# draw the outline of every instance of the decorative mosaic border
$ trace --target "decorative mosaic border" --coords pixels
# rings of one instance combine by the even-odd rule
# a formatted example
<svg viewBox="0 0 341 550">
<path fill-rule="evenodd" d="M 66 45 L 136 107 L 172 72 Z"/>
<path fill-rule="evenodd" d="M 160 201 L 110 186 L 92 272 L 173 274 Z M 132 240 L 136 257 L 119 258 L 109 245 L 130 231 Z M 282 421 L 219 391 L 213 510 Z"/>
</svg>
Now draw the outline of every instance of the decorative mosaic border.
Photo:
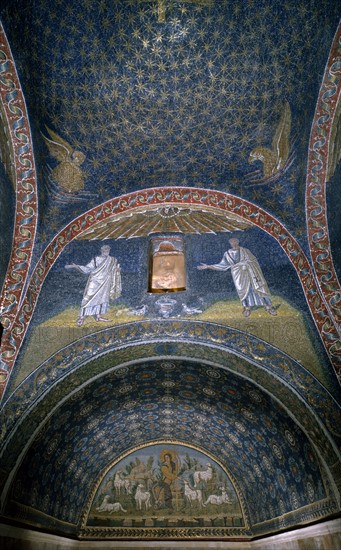
<svg viewBox="0 0 341 550">
<path fill-rule="evenodd" d="M 98 531 L 103 529 L 103 526 L 99 527 L 91 526 L 87 525 L 88 518 L 93 500 L 100 484 L 107 473 L 111 468 L 125 457 L 137 450 L 145 449 L 153 445 L 165 445 L 170 444 L 175 445 L 179 445 L 194 449 L 202 453 L 211 458 L 214 462 L 218 463 L 232 483 L 235 490 L 238 496 L 243 518 L 244 526 L 236 527 L 229 526 L 227 530 L 236 531 L 240 530 L 239 536 L 251 536 L 250 525 L 250 520 L 247 509 L 247 505 L 236 481 L 230 472 L 226 470 L 226 466 L 214 455 L 198 445 L 190 444 L 180 440 L 170 439 L 159 439 L 161 440 L 149 441 L 128 450 L 122 455 L 116 458 L 111 464 L 107 466 L 105 470 L 97 481 L 84 507 L 84 509 L 81 515 L 81 521 L 80 534 L 85 533 L 87 531 L 92 531 L 96 534 Z M 128 531 L 131 530 L 136 532 L 135 536 L 138 536 L 139 529 L 132 529 L 128 528 Z M 173 530 L 174 529 L 161 528 L 161 531 Z M 174 528 L 175 532 L 181 528 Z M 155 531 L 159 529 L 152 528 L 151 530 Z M 115 528 L 110 527 L 110 532 L 113 528 L 115 531 Z M 234 535 L 225 535 L 229 537 Z"/>
<path fill-rule="evenodd" d="M 341 23 L 335 36 L 325 71 L 317 103 L 310 137 L 306 187 L 306 212 L 308 237 L 313 266 L 321 291 L 330 311 L 331 315 L 340 326 L 341 320 L 341 288 L 335 271 L 331 254 L 328 226 L 326 201 L 327 171 L 332 126 L 336 114 L 341 92 Z"/>
<path fill-rule="evenodd" d="M 7 418 L 6 427 L 10 422 L 14 425 L 17 419 L 44 394 L 49 391 L 50 386 L 57 383 L 75 370 L 91 361 L 98 356 L 120 350 L 121 357 L 120 361 L 130 361 L 130 352 L 125 358 L 125 350 L 129 350 L 132 345 L 145 347 L 151 342 L 160 342 L 160 355 L 174 355 L 171 343 L 175 341 L 193 347 L 195 343 L 217 347 L 225 352 L 232 353 L 267 370 L 274 376 L 300 395 L 301 399 L 308 401 L 331 433 L 341 441 L 341 431 L 338 432 L 340 408 L 338 404 L 316 378 L 297 361 L 265 341 L 235 328 L 208 322 L 187 320 L 147 320 L 114 326 L 86 335 L 58 351 L 45 361 L 22 382 L 4 404 Z"/>
<path fill-rule="evenodd" d="M 156 322 L 145 321 L 109 328 L 83 338 L 61 350 L 44 363 L 22 383 L 10 397 L 3 410 L 3 445 L 1 456 L 8 467 L 3 482 L 8 478 L 29 438 L 45 421 L 62 400 L 95 377 L 108 370 L 131 362 L 132 355 L 136 360 L 175 356 L 193 358 L 228 369 L 255 382 L 277 399 L 302 428 L 313 444 L 324 464 L 330 473 L 330 479 L 339 479 L 337 472 L 340 465 L 340 457 L 337 448 L 341 435 L 338 431 L 340 414 L 340 407 L 319 382 L 297 362 L 279 350 L 255 337 L 229 327 L 195 321 L 175 321 L 164 320 Z M 143 334 L 145 342 L 140 342 Z"/>
<path fill-rule="evenodd" d="M 293 511 L 278 518 L 275 518 L 261 524 L 257 524 L 253 525 L 253 536 L 263 536 L 266 534 L 273 534 L 275 530 L 287 529 L 294 526 L 307 524 L 318 521 L 336 513 L 337 507 L 336 503 L 329 499 L 325 499 L 325 500 L 314 503 L 309 506 L 298 509 Z"/>
<path fill-rule="evenodd" d="M 227 193 L 202 189 L 166 187 L 149 189 L 114 198 L 96 207 L 75 219 L 57 234 L 45 250 L 38 262 L 30 280 L 26 293 L 11 330 L 5 332 L 3 339 L 3 350 L 1 358 L 9 374 L 12 368 L 33 314 L 42 285 L 50 269 L 66 246 L 96 222 L 107 220 L 119 213 L 131 211 L 142 206 L 154 205 L 195 205 L 203 207 L 208 206 L 216 209 L 235 213 L 262 229 L 275 238 L 289 258 L 298 275 L 312 315 L 337 377 L 341 383 L 341 370 L 340 357 L 338 351 L 340 343 L 339 334 L 324 300 L 319 287 L 316 283 L 311 267 L 299 244 L 283 225 L 279 221 L 264 210 L 247 201 Z M 0 381 L 0 391 L 2 396 L 7 382 L 7 378 Z"/>
<path fill-rule="evenodd" d="M 272 535 L 278 531 L 311 523 L 335 514 L 336 508 L 335 503 L 329 499 L 324 501 L 315 503 L 310 506 L 296 510 L 290 514 L 286 514 L 282 516 L 275 518 L 261 525 L 252 526 L 252 532 L 242 528 L 224 528 L 220 527 L 212 528 L 184 528 L 180 529 L 160 528 L 88 528 L 90 527 L 82 528 L 77 534 L 81 540 L 118 539 L 165 540 L 194 539 L 198 540 L 202 539 L 223 540 L 228 539 L 237 541 L 250 540 L 257 536 Z"/>
<path fill-rule="evenodd" d="M 251 531 L 244 528 L 224 528 L 220 527 L 212 528 L 194 528 L 176 529 L 166 528 L 162 529 L 142 528 L 79 528 L 79 526 L 59 521 L 27 506 L 11 501 L 11 512 L 20 518 L 21 522 L 32 527 L 41 528 L 47 521 L 50 529 L 52 524 L 54 530 L 76 537 L 80 540 L 128 540 L 136 539 L 145 540 L 177 540 L 181 539 L 208 540 L 206 539 L 245 541 L 251 540 L 255 537 L 263 536 L 267 534 L 273 534 L 281 530 L 290 528 L 294 525 L 305 525 L 322 519 L 335 513 L 335 508 L 329 499 L 298 510 L 262 524 L 254 525 Z"/>
<path fill-rule="evenodd" d="M 181 540 L 185 539 L 196 540 L 223 540 L 227 539 L 242 540 L 247 540 L 250 538 L 242 528 L 222 528 L 224 527 L 210 528 L 201 527 L 193 528 L 116 528 L 105 528 L 88 528 L 82 529 L 78 536 L 82 540 L 99 540 L 103 539 L 108 540 L 127 540 L 131 539 L 150 540 Z"/>
<path fill-rule="evenodd" d="M 10 258 L 1 296 L 0 307 L 2 325 L 8 333 L 16 316 L 25 286 L 31 261 L 37 222 L 37 198 L 36 177 L 32 141 L 24 97 L 16 70 L 12 54 L 3 28 L 0 22 L 0 100 L 11 142 L 10 146 L 13 152 L 16 183 L 16 210 L 14 224 L 15 229 L 13 239 Z M 6 382 L 10 368 L 8 362 L 0 360 L 0 382 Z M 15 354 L 15 350 L 8 350 L 7 357 Z"/>
</svg>

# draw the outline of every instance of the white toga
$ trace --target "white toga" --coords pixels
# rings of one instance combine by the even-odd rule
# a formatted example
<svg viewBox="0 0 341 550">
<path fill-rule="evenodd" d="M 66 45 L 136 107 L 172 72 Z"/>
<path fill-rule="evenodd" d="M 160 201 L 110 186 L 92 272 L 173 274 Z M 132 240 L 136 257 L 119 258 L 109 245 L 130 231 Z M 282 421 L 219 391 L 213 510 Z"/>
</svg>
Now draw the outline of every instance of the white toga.
<svg viewBox="0 0 341 550">
<path fill-rule="evenodd" d="M 92 315 L 101 315 L 107 312 L 109 305 L 109 300 L 118 298 L 122 292 L 120 267 L 116 258 L 108 256 L 96 256 L 85 266 L 77 265 L 77 269 L 84 274 L 89 274 L 89 276 L 81 304 L 81 317 Z"/>
<path fill-rule="evenodd" d="M 232 278 L 239 297 L 243 305 L 249 307 L 257 305 L 271 305 L 271 296 L 264 276 L 257 260 L 253 254 L 247 248 L 239 247 L 239 249 L 231 249 L 224 253 L 224 255 L 220 263 L 209 266 L 215 270 L 225 271 L 231 269 Z"/>
</svg>

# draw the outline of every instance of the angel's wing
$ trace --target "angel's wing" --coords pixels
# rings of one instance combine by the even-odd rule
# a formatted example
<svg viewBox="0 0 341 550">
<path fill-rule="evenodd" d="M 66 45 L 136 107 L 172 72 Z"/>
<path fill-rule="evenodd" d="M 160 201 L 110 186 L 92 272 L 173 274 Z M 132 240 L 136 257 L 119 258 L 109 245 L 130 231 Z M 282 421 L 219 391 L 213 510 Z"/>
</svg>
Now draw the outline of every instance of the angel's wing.
<svg viewBox="0 0 341 550">
<path fill-rule="evenodd" d="M 65 161 L 70 158 L 73 152 L 73 149 L 70 144 L 53 131 L 46 126 L 47 131 L 50 137 L 49 138 L 42 134 L 46 144 L 47 144 L 50 154 L 59 161 L 61 162 Z"/>
<path fill-rule="evenodd" d="M 288 157 L 290 149 L 289 139 L 291 128 L 291 111 L 289 103 L 286 100 L 282 113 L 281 118 L 275 133 L 272 143 L 273 150 L 277 156 L 277 162 L 280 162 L 281 167 L 284 164 Z"/>
</svg>

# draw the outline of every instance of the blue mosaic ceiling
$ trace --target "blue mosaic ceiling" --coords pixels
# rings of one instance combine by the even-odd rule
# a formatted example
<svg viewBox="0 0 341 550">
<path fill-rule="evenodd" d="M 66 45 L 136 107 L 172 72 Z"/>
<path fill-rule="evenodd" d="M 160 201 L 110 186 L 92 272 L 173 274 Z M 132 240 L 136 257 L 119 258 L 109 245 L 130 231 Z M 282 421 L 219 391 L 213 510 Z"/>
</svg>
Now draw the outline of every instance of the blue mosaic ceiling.
<svg viewBox="0 0 341 550">
<path fill-rule="evenodd" d="M 195 362 L 171 359 L 148 361 L 119 368 L 96 379 L 69 398 L 68 402 L 57 408 L 37 436 L 19 470 L 13 487 L 12 500 L 23 505 L 30 506 L 41 512 L 64 522 L 77 523 L 81 512 L 87 505 L 87 498 L 110 463 L 141 442 L 176 440 L 197 446 L 219 459 L 237 485 L 237 489 L 246 505 L 251 525 L 270 520 L 292 510 L 294 501 L 296 508 L 312 505 L 320 500 L 328 501 L 329 489 L 321 477 L 319 461 L 307 438 L 282 407 L 252 383 L 230 372 Z M 266 482 L 267 489 L 259 494 L 256 487 Z"/>
<path fill-rule="evenodd" d="M 4 349 L 1 356 L 0 389 L 7 387 L 0 441 L 1 471 L 1 517 L 78 537 L 78 523 L 90 506 L 90 497 L 108 466 L 135 448 L 156 441 L 174 441 L 194 446 L 220 461 L 235 484 L 255 536 L 332 516 L 340 511 L 339 439 L 340 433 L 337 332 L 339 291 L 330 270 L 333 255 L 320 242 L 329 232 L 320 220 L 318 175 L 307 207 L 305 193 L 313 119 L 339 18 L 338 2 L 331 0 L 77 0 L 1 0 L 0 16 L 19 78 L 18 113 L 25 99 L 36 171 L 26 172 L 38 187 L 38 201 L 25 177 L 14 207 L 12 166 L 20 176 L 31 151 L 12 159 L 8 136 L 13 129 L 12 146 L 25 136 L 3 77 L 10 54 L 0 43 L 0 89 L 4 112 L 13 115 L 0 138 L 0 194 L 0 246 L 9 248 L 14 209 L 19 213 L 9 271 L 6 252 L 1 259 L 0 284 L 4 278 Z M 232 232 L 258 257 L 279 311 L 277 317 L 255 310 L 247 324 L 229 274 L 197 271 L 199 262 L 217 263 L 226 248 L 226 232 Z M 148 248 L 151 232 L 182 234 L 187 265 L 187 289 L 178 299 L 174 316 L 163 318 L 147 294 Z M 122 267 L 122 296 L 110 306 L 111 326 L 85 320 L 84 332 L 75 324 L 86 279 L 64 269 L 66 264 L 90 261 L 99 251 L 104 238 Z M 340 169 L 334 156 L 328 168 L 329 231 L 335 260 L 340 258 L 337 186 Z M 338 144 L 335 126 L 328 139 Z M 204 316 L 190 318 L 196 307 Z M 146 304 L 150 309 L 144 319 L 141 313 Z"/>
<path fill-rule="evenodd" d="M 338 10 L 335 1 L 288 2 L 212 0 L 206 1 L 108 0 L 98 2 L 57 0 L 51 5 L 42 0 L 31 3 L 18 1 L 2 3 L 1 17 L 16 60 L 26 99 L 34 138 L 41 194 L 41 238 L 88 207 L 127 191 L 163 185 L 211 187 L 240 195 L 273 212 L 299 234 L 304 229 L 299 214 L 303 198 L 307 148 L 320 77 L 338 23 Z M 74 154 L 72 185 L 60 163 L 64 147 Z M 280 150 L 280 159 L 274 167 L 274 150 Z M 260 147 L 266 159 L 260 161 Z M 328 27 L 323 23 L 328 12 Z"/>
</svg>

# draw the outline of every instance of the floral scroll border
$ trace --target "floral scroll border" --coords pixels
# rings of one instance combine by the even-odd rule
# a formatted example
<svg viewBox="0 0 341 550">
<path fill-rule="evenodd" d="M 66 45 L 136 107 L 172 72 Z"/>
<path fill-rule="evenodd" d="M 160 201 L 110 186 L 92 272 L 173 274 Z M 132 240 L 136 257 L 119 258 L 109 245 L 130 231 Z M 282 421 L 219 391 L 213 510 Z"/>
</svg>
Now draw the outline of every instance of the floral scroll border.
<svg viewBox="0 0 341 550">
<path fill-rule="evenodd" d="M 2 291 L 0 306 L 2 324 L 8 331 L 16 316 L 27 278 L 32 255 L 37 223 L 37 191 L 35 166 L 32 140 L 25 100 L 16 70 L 13 58 L 3 27 L 0 22 L 0 100 L 6 120 L 7 127 L 11 142 L 10 147 L 13 153 L 14 159 L 16 206 L 12 251 Z M 5 367 L 6 372 L 6 364 L 1 363 L 1 367 Z M 0 371 L 0 376 L 5 374 Z"/>
<path fill-rule="evenodd" d="M 223 192 L 193 188 L 164 187 L 143 190 L 112 199 L 90 210 L 74 220 L 58 233 L 45 250 L 37 263 L 31 277 L 24 297 L 10 331 L 5 332 L 1 361 L 9 374 L 12 368 L 33 314 L 42 285 L 50 269 L 66 246 L 90 227 L 123 212 L 131 211 L 142 206 L 169 205 L 187 205 L 206 206 L 235 213 L 257 226 L 275 238 L 287 255 L 298 275 L 312 315 L 337 377 L 341 378 L 341 366 L 339 362 L 338 349 L 340 341 L 337 329 L 326 305 L 309 263 L 299 244 L 283 225 L 283 224 L 264 210 L 245 200 Z M 0 392 L 4 392 L 8 377 L 0 381 Z"/>
<path fill-rule="evenodd" d="M 331 132 L 341 94 L 341 23 L 337 30 L 330 52 L 318 98 L 310 138 L 306 187 L 306 210 L 308 238 L 314 271 L 323 296 L 332 316 L 340 329 L 341 315 L 341 288 L 335 271 L 331 254 L 328 226 L 326 198 L 328 155 L 330 146 Z"/>
<path fill-rule="evenodd" d="M 47 419 L 47 413 L 57 407 L 59 403 L 79 387 L 107 370 L 130 364 L 132 356 L 136 359 L 164 356 L 198 357 L 217 366 L 230 369 L 244 377 L 256 381 L 281 403 L 288 412 L 296 418 L 299 424 L 313 444 L 330 475 L 330 480 L 334 479 L 340 463 L 340 457 L 337 447 L 341 434 L 337 432 L 340 408 L 336 402 L 317 380 L 296 361 L 279 350 L 255 337 L 229 327 L 195 321 L 163 321 L 158 322 L 144 321 L 109 328 L 92 335 L 88 335 L 67 346 L 46 361 L 21 384 L 10 397 L 4 407 L 3 444 L 0 454 L 2 461 L 8 466 L 2 482 L 10 479 L 10 472 L 23 448 L 28 443 L 29 435 L 37 430 Z M 336 494 L 341 488 L 335 487 Z M 309 388 L 308 395 L 304 389 Z"/>
<path fill-rule="evenodd" d="M 5 329 L 0 364 L 0 397 L 2 396 L 32 316 L 43 283 L 51 267 L 65 247 L 87 229 L 97 222 L 141 206 L 169 204 L 207 206 L 236 213 L 273 236 L 278 241 L 296 270 L 302 286 L 314 321 L 338 379 L 341 383 L 340 346 L 340 318 L 338 305 L 341 293 L 330 253 L 326 206 L 326 170 L 332 125 L 340 92 L 341 59 L 340 55 L 341 25 L 337 31 L 330 53 L 318 99 L 310 140 L 307 174 L 306 201 L 307 230 L 313 268 L 295 239 L 279 221 L 262 209 L 247 201 L 223 192 L 191 188 L 163 187 L 134 192 L 108 201 L 81 215 L 59 232 L 47 247 L 36 265 L 30 280 L 26 286 L 32 256 L 37 220 L 37 202 L 36 179 L 32 143 L 25 103 L 12 55 L 3 29 L 0 23 L 0 97 L 6 117 L 14 154 L 16 181 L 16 210 L 12 252 L 2 292 L 1 310 L 1 321 Z"/>
</svg>

